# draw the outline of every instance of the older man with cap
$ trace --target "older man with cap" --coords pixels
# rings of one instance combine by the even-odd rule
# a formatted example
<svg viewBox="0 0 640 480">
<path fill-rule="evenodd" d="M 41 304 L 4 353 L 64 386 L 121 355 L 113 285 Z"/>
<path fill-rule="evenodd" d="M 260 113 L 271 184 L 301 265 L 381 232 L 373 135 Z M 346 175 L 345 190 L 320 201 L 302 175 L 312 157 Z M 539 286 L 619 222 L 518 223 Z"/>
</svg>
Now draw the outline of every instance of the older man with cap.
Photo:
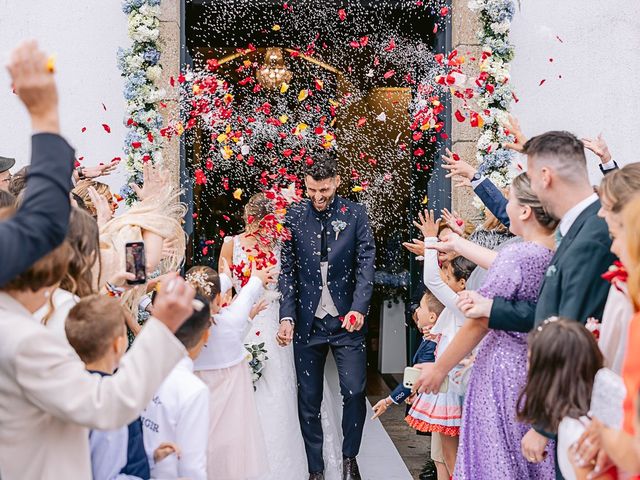
<svg viewBox="0 0 640 480">
<path fill-rule="evenodd" d="M 11 179 L 10 169 L 15 165 L 15 159 L 0 156 L 0 190 L 8 191 L 9 184 Z"/>
</svg>

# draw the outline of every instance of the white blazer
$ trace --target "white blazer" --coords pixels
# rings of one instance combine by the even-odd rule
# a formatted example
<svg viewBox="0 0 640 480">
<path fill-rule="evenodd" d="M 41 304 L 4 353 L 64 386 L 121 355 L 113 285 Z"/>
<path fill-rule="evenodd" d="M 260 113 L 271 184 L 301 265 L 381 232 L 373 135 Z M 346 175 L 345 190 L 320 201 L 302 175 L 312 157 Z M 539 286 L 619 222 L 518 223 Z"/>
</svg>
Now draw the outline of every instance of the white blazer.
<svg viewBox="0 0 640 480">
<path fill-rule="evenodd" d="M 87 373 L 84 364 L 66 342 L 36 321 L 22 305 L 4 292 L 0 292 L 0 474 L 3 480 L 92 479 L 88 438 L 88 429 L 114 429 L 129 423 L 137 417 L 151 399 L 163 380 L 186 354 L 184 347 L 163 323 L 153 318 L 149 319 L 130 350 L 122 359 L 118 372 L 114 376 L 103 377 Z"/>
</svg>

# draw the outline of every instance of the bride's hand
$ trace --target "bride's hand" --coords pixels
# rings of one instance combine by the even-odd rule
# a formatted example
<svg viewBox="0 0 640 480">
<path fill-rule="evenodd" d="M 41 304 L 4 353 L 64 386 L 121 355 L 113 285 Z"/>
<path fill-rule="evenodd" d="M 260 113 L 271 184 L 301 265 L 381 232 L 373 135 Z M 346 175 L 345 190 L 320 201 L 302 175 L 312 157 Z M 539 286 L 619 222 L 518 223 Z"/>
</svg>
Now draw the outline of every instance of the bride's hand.
<svg viewBox="0 0 640 480">
<path fill-rule="evenodd" d="M 294 328 L 292 323 L 284 319 L 280 324 L 278 332 L 276 336 L 276 339 L 280 347 L 284 347 L 290 344 L 293 338 L 293 332 Z"/>
<path fill-rule="evenodd" d="M 261 299 L 261 300 L 255 303 L 252 308 L 249 315 L 250 319 L 253 320 L 254 318 L 268 307 L 269 303 L 266 299 Z"/>
</svg>

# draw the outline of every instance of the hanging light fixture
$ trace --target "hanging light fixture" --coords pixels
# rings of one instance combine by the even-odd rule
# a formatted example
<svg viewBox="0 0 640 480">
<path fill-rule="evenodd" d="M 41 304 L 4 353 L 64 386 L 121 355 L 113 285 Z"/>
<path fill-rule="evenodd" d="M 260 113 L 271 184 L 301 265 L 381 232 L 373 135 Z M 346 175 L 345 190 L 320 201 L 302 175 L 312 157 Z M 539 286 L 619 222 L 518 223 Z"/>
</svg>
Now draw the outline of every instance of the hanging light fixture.
<svg viewBox="0 0 640 480">
<path fill-rule="evenodd" d="M 267 49 L 265 56 L 264 63 L 257 71 L 256 76 L 259 83 L 264 87 L 268 89 L 277 89 L 281 87 L 283 83 L 287 83 L 291 80 L 292 74 L 288 69 L 284 62 L 283 52 L 281 48 L 271 47 Z"/>
</svg>

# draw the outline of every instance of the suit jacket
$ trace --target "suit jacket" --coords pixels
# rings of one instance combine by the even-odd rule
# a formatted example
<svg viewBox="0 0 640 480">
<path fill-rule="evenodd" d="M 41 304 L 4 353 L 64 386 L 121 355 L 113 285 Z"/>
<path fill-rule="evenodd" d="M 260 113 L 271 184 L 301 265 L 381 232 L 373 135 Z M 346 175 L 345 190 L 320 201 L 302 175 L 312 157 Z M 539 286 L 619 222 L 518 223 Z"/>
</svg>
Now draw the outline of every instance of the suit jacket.
<svg viewBox="0 0 640 480">
<path fill-rule="evenodd" d="M 122 359 L 118 372 L 112 376 L 102 378 L 85 370 L 85 365 L 65 341 L 52 333 L 34 319 L 23 306 L 5 293 L 0 291 L 0 469 L 3 480 L 47 480 L 51 479 L 86 480 L 91 478 L 88 429 L 112 430 L 132 422 L 146 406 L 164 379 L 187 351 L 173 334 L 158 319 L 149 319 L 129 351 Z"/>
<path fill-rule="evenodd" d="M 527 332 L 550 316 L 560 316 L 579 321 L 583 323 L 590 317 L 601 319 L 610 286 L 601 276 L 616 258 L 610 251 L 611 241 L 605 220 L 596 216 L 601 204 L 597 200 L 581 213 L 562 240 L 548 268 L 543 281 L 537 303 L 525 302 L 510 302 L 498 297 L 494 298 L 489 323 L 490 328 L 501 330 Z"/>
<path fill-rule="evenodd" d="M 350 311 L 357 311 L 363 314 L 367 314 L 372 293 L 375 269 L 375 245 L 365 207 L 337 196 L 328 208 L 329 218 L 327 222 L 328 270 L 327 285 L 340 316 L 346 315 Z M 308 341 L 315 315 L 322 293 L 322 281 L 320 269 L 321 259 L 321 223 L 311 202 L 307 200 L 291 208 L 287 215 L 286 224 L 291 231 L 292 239 L 283 244 L 281 258 L 281 273 L 279 279 L 279 289 L 281 293 L 280 308 L 280 318 L 291 317 L 296 324 L 295 328 L 296 340 Z M 334 228 L 338 228 L 339 222 L 344 222 L 345 228 L 336 235 Z"/>
<path fill-rule="evenodd" d="M 510 221 L 506 211 L 507 200 L 502 193 L 488 178 L 485 178 L 479 185 L 474 188 L 474 191 L 483 203 L 500 222 L 508 228 L 510 225 Z M 600 163 L 599 167 L 604 176 L 618 169 L 618 165 L 614 161 L 614 168 L 604 169 Z"/>
<path fill-rule="evenodd" d="M 423 338 L 413 358 L 412 364 L 414 365 L 422 363 L 431 363 L 435 362 L 435 351 L 437 347 L 437 343 Z M 411 389 L 404 386 L 402 382 L 391 392 L 390 396 L 393 402 L 397 404 L 402 402 L 411 395 Z"/>
<path fill-rule="evenodd" d="M 40 258 L 62 243 L 67 233 L 70 210 L 69 193 L 72 187 L 71 176 L 74 163 L 74 151 L 62 137 L 52 134 L 37 134 L 32 136 L 32 160 L 23 203 L 14 217 L 0 223 L 0 285 L 4 284 L 24 271 Z"/>
</svg>

